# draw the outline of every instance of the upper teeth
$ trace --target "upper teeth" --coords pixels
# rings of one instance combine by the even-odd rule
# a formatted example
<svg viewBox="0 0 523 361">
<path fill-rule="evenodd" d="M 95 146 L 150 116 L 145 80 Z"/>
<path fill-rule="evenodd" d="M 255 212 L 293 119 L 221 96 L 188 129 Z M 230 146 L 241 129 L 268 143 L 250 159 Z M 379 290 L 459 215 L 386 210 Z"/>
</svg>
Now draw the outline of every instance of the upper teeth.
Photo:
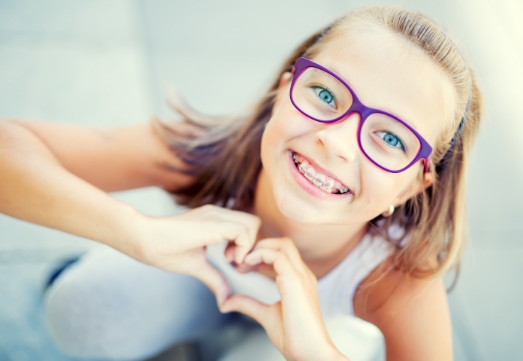
<svg viewBox="0 0 523 361">
<path fill-rule="evenodd" d="M 323 190 L 327 192 L 332 193 L 332 189 L 335 185 L 336 181 L 333 179 L 323 174 L 316 171 L 306 160 L 301 163 L 299 163 L 298 159 L 296 154 L 293 154 L 294 161 L 298 166 L 298 168 L 303 175 L 313 184 Z M 348 187 L 342 186 L 337 187 L 340 193 L 345 193 L 349 191 Z"/>
</svg>

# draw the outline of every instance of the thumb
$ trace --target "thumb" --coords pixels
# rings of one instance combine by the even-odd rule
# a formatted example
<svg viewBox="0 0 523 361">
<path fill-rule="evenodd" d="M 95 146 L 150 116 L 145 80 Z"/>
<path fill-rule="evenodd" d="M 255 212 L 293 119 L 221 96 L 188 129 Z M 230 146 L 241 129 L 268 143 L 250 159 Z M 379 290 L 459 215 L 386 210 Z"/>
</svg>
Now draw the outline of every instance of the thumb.
<svg viewBox="0 0 523 361">
<path fill-rule="evenodd" d="M 214 267 L 210 263 L 206 262 L 199 270 L 197 273 L 193 274 L 193 276 L 201 281 L 213 292 L 216 297 L 218 306 L 222 304 L 224 300 L 226 300 L 230 293 L 230 287 L 228 282 L 224 276 Z"/>
<path fill-rule="evenodd" d="M 267 311 L 270 306 L 260 302 L 250 297 L 242 295 L 234 295 L 225 300 L 220 307 L 220 311 L 225 313 L 234 311 L 239 312 L 248 316 L 252 318 L 264 327 L 265 327 L 266 318 L 265 316 Z"/>
</svg>

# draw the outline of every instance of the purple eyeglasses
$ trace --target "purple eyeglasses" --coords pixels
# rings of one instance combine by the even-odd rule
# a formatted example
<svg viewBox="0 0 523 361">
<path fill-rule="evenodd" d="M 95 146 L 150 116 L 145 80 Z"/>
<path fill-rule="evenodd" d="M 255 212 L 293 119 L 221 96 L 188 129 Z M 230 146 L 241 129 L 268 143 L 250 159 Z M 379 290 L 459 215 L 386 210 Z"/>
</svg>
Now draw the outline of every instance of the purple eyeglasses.
<svg viewBox="0 0 523 361">
<path fill-rule="evenodd" d="M 365 106 L 358 98 L 352 88 L 338 75 L 326 68 L 304 57 L 298 59 L 292 71 L 294 75 L 290 90 L 290 99 L 296 109 L 306 116 L 316 121 L 324 123 L 333 123 L 343 119 L 353 112 L 360 114 L 360 120 L 358 130 L 358 143 L 361 150 L 371 162 L 385 171 L 393 173 L 399 173 L 404 171 L 420 160 L 424 161 L 425 172 L 429 171 L 429 158 L 432 152 L 432 148 L 425 139 L 403 120 L 387 112 Z"/>
</svg>

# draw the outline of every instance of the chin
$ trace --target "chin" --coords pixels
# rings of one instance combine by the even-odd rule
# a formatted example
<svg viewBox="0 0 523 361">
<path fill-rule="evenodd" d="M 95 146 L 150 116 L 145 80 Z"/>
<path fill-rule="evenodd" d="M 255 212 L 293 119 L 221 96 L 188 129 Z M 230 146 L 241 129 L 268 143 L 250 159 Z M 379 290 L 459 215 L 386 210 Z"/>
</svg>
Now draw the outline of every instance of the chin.
<svg viewBox="0 0 523 361">
<path fill-rule="evenodd" d="M 289 196 L 276 197 L 276 203 L 281 214 L 290 220 L 297 223 L 310 224 L 320 224 L 331 223 L 333 219 L 333 215 L 329 212 L 325 212 L 320 209 L 316 208 L 304 201 Z"/>
</svg>

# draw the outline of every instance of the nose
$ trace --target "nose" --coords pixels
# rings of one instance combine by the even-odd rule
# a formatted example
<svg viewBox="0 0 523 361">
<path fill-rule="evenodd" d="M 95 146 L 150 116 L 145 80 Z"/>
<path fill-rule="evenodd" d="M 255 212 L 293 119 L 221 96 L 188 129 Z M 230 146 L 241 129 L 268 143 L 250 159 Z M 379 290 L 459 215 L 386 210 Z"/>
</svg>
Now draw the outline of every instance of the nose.
<svg viewBox="0 0 523 361">
<path fill-rule="evenodd" d="M 347 162 L 353 162 L 356 158 L 359 151 L 358 138 L 358 129 L 360 121 L 360 115 L 357 113 L 351 113 L 346 117 L 334 123 L 324 123 L 321 128 L 316 134 L 316 139 L 324 148 L 329 158 L 335 158 Z"/>
</svg>

